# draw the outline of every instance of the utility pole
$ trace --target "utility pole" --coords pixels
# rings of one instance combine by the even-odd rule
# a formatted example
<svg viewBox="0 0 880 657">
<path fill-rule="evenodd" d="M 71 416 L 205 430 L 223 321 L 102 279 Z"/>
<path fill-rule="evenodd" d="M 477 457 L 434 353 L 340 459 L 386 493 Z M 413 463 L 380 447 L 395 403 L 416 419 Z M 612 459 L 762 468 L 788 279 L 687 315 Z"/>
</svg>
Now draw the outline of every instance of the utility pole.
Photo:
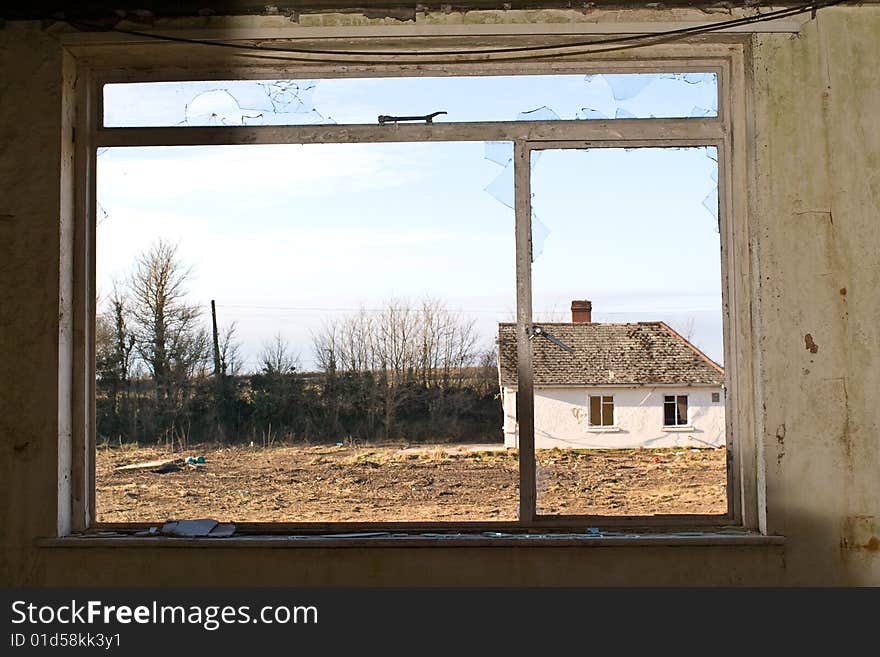
<svg viewBox="0 0 880 657">
<path fill-rule="evenodd" d="M 218 332 L 216 309 L 215 301 L 211 299 L 211 310 L 213 327 L 214 369 L 214 377 L 219 380 L 221 373 L 221 369 Z"/>
<path fill-rule="evenodd" d="M 216 308 L 215 300 L 211 299 L 211 307 L 213 331 L 214 364 L 215 394 L 215 417 L 218 434 L 221 441 L 225 441 L 226 433 L 223 418 L 223 405 L 225 397 L 224 392 L 224 373 L 221 369 L 221 365 Z"/>
</svg>

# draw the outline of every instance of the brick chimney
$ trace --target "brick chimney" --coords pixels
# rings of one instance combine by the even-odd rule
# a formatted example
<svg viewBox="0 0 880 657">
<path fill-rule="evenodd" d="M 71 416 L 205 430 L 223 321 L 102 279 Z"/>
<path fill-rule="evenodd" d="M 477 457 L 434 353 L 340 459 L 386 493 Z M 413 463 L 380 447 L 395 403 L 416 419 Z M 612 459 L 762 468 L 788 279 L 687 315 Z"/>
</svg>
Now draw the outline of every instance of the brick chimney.
<svg viewBox="0 0 880 657">
<path fill-rule="evenodd" d="M 592 305 L 590 300 L 573 300 L 571 303 L 571 309 L 572 323 L 592 323 L 591 315 Z"/>
</svg>

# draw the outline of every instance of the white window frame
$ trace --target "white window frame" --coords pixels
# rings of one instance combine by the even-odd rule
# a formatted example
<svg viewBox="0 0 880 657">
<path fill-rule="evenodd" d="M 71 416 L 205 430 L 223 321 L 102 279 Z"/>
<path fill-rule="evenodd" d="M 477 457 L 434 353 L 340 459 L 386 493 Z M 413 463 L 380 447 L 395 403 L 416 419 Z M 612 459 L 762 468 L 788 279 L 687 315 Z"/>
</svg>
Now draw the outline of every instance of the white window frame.
<svg viewBox="0 0 880 657">
<path fill-rule="evenodd" d="M 587 394 L 588 423 L 588 429 L 593 432 L 609 432 L 618 430 L 617 421 L 617 414 L 614 395 L 601 394 Z M 600 401 L 599 403 L 600 413 L 600 424 L 593 424 L 592 419 L 592 400 L 597 397 Z M 605 398 L 611 398 L 611 420 L 610 424 L 604 424 L 605 416 Z"/>
<path fill-rule="evenodd" d="M 67 401 L 72 407 L 72 431 L 61 439 L 59 469 L 59 502 L 70 507 L 69 532 L 109 527 L 95 524 L 94 383 L 96 148 L 107 146 L 150 146 L 279 143 L 324 143 L 509 140 L 514 142 L 515 182 L 518 376 L 517 412 L 520 441 L 520 504 L 518 521 L 474 523 L 369 523 L 370 528 L 582 528 L 586 522 L 599 526 L 712 527 L 737 525 L 750 530 L 759 529 L 759 480 L 757 449 L 755 369 L 757 356 L 751 298 L 756 285 L 750 245 L 747 164 L 749 160 L 745 59 L 747 39 L 728 35 L 716 42 L 670 44 L 598 57 L 574 56 L 542 62 L 419 65 L 384 64 L 344 67 L 265 64 L 238 67 L 219 65 L 209 54 L 178 44 L 155 46 L 162 56 L 148 48 L 78 46 L 69 50 L 78 58 L 66 93 L 75 100 L 75 115 L 69 121 L 75 132 L 75 165 L 69 180 L 76 210 L 62 276 L 71 287 L 69 303 L 73 318 L 69 339 L 72 381 Z M 530 157 L 532 150 L 555 148 L 652 147 L 714 146 L 718 153 L 726 385 L 735 393 L 725 397 L 727 432 L 728 512 L 722 515 L 604 516 L 540 516 L 536 510 L 534 434 L 534 390 L 529 332 L 532 328 L 531 303 Z M 101 88 L 104 83 L 183 80 L 315 78 L 373 76 L 564 73 L 684 72 L 713 70 L 718 75 L 719 101 L 717 118 L 633 119 L 502 123 L 434 124 L 148 128 L 102 128 Z M 357 523 L 292 523 L 273 524 L 241 523 L 242 531 L 313 531 L 357 527 Z"/>
<path fill-rule="evenodd" d="M 690 402 L 688 394 L 681 394 L 675 393 L 671 395 L 664 394 L 663 409 L 663 428 L 670 430 L 679 430 L 688 428 L 692 429 L 693 427 L 689 421 L 690 413 Z M 673 400 L 674 411 L 675 417 L 677 421 L 673 424 L 667 424 L 666 419 L 666 404 L 669 397 Z M 687 415 L 682 422 L 679 413 L 679 409 L 678 404 L 681 397 L 685 397 L 685 402 L 687 406 Z"/>
</svg>

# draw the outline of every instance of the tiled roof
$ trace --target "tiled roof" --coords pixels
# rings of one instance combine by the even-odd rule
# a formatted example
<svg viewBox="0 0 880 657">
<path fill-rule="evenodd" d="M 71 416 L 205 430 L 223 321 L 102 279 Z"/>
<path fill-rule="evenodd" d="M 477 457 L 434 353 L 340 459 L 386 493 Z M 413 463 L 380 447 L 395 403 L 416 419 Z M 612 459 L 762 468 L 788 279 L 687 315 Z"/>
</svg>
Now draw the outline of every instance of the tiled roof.
<svg viewBox="0 0 880 657">
<path fill-rule="evenodd" d="M 709 384 L 722 384 L 724 370 L 663 322 L 640 322 L 636 323 L 539 323 L 540 327 L 574 351 L 570 353 L 546 337 L 534 336 L 532 341 L 536 385 Z M 502 322 L 499 326 L 498 347 L 501 384 L 505 386 L 516 385 L 516 325 Z"/>
</svg>

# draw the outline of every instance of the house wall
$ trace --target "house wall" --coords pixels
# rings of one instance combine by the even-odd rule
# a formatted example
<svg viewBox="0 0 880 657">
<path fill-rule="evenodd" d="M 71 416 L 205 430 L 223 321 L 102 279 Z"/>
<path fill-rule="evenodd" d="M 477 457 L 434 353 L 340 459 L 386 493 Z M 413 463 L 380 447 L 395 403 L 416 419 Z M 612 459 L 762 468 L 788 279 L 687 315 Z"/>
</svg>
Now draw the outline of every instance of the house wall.
<svg viewBox="0 0 880 657">
<path fill-rule="evenodd" d="M 62 316 L 63 169 L 66 162 L 61 130 L 64 57 L 59 42 L 35 23 L 8 22 L 0 28 L 0 305 L 0 583 L 22 585 L 503 585 L 726 585 L 749 584 L 880 585 L 880 404 L 875 403 L 880 384 L 880 266 L 877 255 L 880 244 L 880 124 L 876 119 L 880 101 L 880 7 L 848 6 L 824 9 L 797 34 L 755 35 L 749 68 L 754 84 L 751 132 L 744 137 L 753 150 L 752 257 L 761 274 L 758 289 L 746 291 L 757 318 L 756 424 L 765 530 L 785 536 L 785 546 L 390 548 L 186 548 L 44 547 L 35 540 L 57 533 L 58 447 L 64 420 L 59 411 Z M 514 15 L 518 21 L 566 20 L 564 12 Z M 465 15 L 452 10 L 436 21 L 462 22 Z"/>
<path fill-rule="evenodd" d="M 542 448 L 720 447 L 726 445 L 723 395 L 720 402 L 711 402 L 711 392 L 721 393 L 720 386 L 700 388 L 693 387 L 633 388 L 537 388 L 535 395 L 535 447 Z M 613 395 L 616 431 L 589 427 L 588 395 Z M 663 431 L 664 395 L 688 395 L 688 428 L 669 431 Z M 504 404 L 504 441 L 507 448 L 519 445 L 516 429 L 516 392 L 505 388 L 503 396 Z"/>
</svg>

